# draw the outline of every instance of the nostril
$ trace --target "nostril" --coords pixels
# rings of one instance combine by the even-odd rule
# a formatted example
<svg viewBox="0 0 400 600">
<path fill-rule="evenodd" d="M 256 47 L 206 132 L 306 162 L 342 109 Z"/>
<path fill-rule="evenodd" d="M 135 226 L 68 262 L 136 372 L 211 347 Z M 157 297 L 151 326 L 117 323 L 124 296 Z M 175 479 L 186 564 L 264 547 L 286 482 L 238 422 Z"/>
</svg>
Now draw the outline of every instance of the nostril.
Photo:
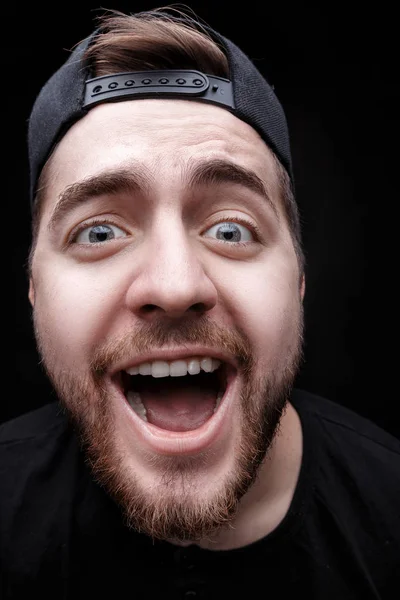
<svg viewBox="0 0 400 600">
<path fill-rule="evenodd" d="M 154 305 L 148 304 L 142 307 L 142 312 L 147 313 L 153 312 L 157 307 Z"/>
<path fill-rule="evenodd" d="M 206 310 L 206 306 L 202 303 L 195 303 L 191 308 L 192 311 L 198 313 L 207 311 Z"/>
</svg>

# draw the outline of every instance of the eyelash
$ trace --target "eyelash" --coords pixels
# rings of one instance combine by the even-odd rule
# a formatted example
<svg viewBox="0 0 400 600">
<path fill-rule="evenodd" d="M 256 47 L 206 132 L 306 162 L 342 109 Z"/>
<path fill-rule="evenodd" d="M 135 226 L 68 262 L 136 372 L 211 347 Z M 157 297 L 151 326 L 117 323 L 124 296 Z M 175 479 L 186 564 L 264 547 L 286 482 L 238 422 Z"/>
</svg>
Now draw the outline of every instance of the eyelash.
<svg viewBox="0 0 400 600">
<path fill-rule="evenodd" d="M 255 241 L 260 241 L 262 237 L 260 229 L 250 221 L 244 218 L 238 217 L 229 217 L 217 221 L 211 224 L 209 228 L 213 227 L 218 224 L 228 222 L 232 223 L 232 222 L 248 226 L 252 231 L 255 237 Z M 68 246 L 73 244 L 77 236 L 84 230 L 90 227 L 107 224 L 108 225 L 120 226 L 110 220 L 96 218 L 83 224 L 72 232 L 67 242 Z M 222 240 L 217 240 L 217 241 L 236 247 L 246 247 L 253 242 L 230 242 Z M 95 246 L 99 246 L 107 242 L 98 242 Z"/>
<path fill-rule="evenodd" d="M 229 222 L 230 223 L 237 223 L 243 225 L 247 225 L 253 233 L 256 242 L 261 241 L 262 235 L 260 229 L 254 224 L 250 221 L 244 218 L 240 217 L 228 217 L 230 218 L 225 218 L 217 221 L 213 223 L 210 227 L 212 227 L 221 223 Z M 249 247 L 247 246 L 253 242 L 235 242 L 233 243 L 222 240 L 216 240 L 229 245 L 236 247 Z"/>
<path fill-rule="evenodd" d="M 72 245 L 79 234 L 86 229 L 98 225 L 113 225 L 116 227 L 122 228 L 114 222 L 108 219 L 95 218 L 81 225 L 77 228 L 72 231 L 67 241 L 67 245 Z M 107 242 L 100 242 L 95 246 L 100 245 Z"/>
</svg>

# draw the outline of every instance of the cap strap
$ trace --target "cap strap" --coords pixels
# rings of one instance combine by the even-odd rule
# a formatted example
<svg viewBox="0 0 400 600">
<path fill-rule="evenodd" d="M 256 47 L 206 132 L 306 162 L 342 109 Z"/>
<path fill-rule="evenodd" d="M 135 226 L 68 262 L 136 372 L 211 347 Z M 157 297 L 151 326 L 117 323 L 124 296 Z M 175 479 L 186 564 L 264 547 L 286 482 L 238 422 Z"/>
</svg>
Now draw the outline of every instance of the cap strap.
<svg viewBox="0 0 400 600">
<path fill-rule="evenodd" d="M 152 70 L 139 72 L 121 73 L 93 78 L 85 82 L 85 88 L 84 107 L 91 107 L 102 102 L 124 100 L 135 98 L 177 97 L 184 99 L 195 99 L 216 104 L 232 110 L 235 108 L 233 97 L 232 83 L 228 79 L 207 75 L 195 70 L 164 70 L 158 71 Z"/>
</svg>

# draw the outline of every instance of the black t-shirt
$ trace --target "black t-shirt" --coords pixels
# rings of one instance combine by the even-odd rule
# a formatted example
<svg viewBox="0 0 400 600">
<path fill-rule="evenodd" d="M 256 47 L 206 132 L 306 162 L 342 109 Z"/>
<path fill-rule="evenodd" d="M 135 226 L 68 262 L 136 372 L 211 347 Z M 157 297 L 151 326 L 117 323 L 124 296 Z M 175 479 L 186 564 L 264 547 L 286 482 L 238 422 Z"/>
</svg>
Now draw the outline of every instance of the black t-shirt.
<svg viewBox="0 0 400 600">
<path fill-rule="evenodd" d="M 0 538 L 1 598 L 24 599 L 28 598 L 74 600 L 100 597 L 158 600 L 242 598 L 246 600 L 300 598 L 325 600 L 372 599 L 398 600 L 400 596 L 400 441 L 371 422 L 346 408 L 310 393 L 294 389 L 291 401 L 299 414 L 303 430 L 303 457 L 298 483 L 288 512 L 280 524 L 266 537 L 243 548 L 225 551 L 203 550 L 196 546 L 181 548 L 166 542 L 154 541 L 125 527 L 118 508 L 93 479 L 83 460 L 75 434 L 55 403 L 4 424 L 0 429 Z"/>
</svg>

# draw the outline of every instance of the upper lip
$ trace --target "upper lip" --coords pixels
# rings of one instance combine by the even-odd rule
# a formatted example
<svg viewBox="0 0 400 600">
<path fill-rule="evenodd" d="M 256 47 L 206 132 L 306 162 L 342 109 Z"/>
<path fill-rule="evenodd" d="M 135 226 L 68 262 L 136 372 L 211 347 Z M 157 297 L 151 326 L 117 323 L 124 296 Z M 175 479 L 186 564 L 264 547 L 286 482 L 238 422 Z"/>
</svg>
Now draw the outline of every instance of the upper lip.
<svg viewBox="0 0 400 600">
<path fill-rule="evenodd" d="M 224 363 L 230 365 L 237 371 L 237 361 L 231 356 L 223 352 L 215 349 L 202 347 L 186 347 L 160 350 L 159 351 L 135 357 L 136 358 L 127 359 L 122 363 L 114 366 L 111 372 L 111 376 L 135 366 L 148 362 L 159 361 L 171 361 L 193 357 L 197 356 L 202 357 L 209 357 L 217 359 Z"/>
</svg>

